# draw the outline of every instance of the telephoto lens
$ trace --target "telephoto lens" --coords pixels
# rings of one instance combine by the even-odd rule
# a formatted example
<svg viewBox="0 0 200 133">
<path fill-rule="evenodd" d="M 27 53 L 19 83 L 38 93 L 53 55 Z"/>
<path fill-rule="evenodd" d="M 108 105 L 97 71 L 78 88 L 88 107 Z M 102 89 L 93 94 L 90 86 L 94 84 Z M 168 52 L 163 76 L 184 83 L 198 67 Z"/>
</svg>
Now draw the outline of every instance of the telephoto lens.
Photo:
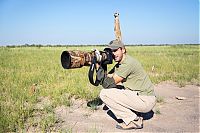
<svg viewBox="0 0 200 133">
<path fill-rule="evenodd" d="M 63 68 L 66 69 L 80 68 L 84 66 L 90 66 L 93 61 L 94 63 L 94 60 L 97 59 L 96 55 L 94 51 L 90 52 L 85 52 L 76 50 L 74 51 L 63 51 L 61 55 L 61 63 Z M 112 51 L 110 51 L 110 49 L 105 48 L 104 51 L 100 51 L 99 53 L 101 56 L 100 60 L 95 61 L 95 62 L 99 62 L 97 63 L 105 65 L 109 64 L 112 64 L 113 56 L 112 58 L 113 54 L 112 56 Z M 93 58 L 95 57 L 96 57 L 96 58 Z"/>
<path fill-rule="evenodd" d="M 94 54 L 92 53 L 85 52 L 81 51 L 77 51 L 78 50 L 74 51 L 63 51 L 61 55 L 61 63 L 63 68 L 66 69 L 80 68 L 84 66 L 89 66 L 91 61 L 94 56 Z"/>
</svg>

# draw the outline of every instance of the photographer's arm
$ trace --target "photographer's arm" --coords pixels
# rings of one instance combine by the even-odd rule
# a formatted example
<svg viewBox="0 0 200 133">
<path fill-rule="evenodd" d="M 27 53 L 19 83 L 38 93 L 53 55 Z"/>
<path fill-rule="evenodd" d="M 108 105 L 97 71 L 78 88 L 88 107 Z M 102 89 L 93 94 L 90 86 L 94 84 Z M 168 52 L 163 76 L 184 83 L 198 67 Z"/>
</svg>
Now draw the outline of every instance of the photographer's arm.
<svg viewBox="0 0 200 133">
<path fill-rule="evenodd" d="M 111 88 L 115 88 L 118 86 L 116 85 L 121 85 L 120 83 L 122 82 L 123 78 L 115 74 L 105 74 L 103 69 L 102 68 L 102 67 L 97 64 L 96 65 L 97 69 L 98 67 L 97 72 L 97 80 L 101 81 L 100 83 L 103 87 L 104 88 L 106 89 Z"/>
<path fill-rule="evenodd" d="M 123 78 L 114 73 L 112 74 L 108 74 L 107 76 L 114 79 L 116 85 L 117 84 L 122 83 L 123 79 Z"/>
</svg>

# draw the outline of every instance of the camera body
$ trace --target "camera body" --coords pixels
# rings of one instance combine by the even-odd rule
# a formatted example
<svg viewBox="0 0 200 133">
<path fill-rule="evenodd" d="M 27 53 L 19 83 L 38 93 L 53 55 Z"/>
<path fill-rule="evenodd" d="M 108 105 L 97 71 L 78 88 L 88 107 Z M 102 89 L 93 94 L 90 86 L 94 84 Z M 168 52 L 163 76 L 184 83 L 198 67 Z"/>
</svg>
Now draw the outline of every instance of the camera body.
<svg viewBox="0 0 200 133">
<path fill-rule="evenodd" d="M 77 50 L 75 51 L 63 51 L 61 55 L 61 63 L 63 68 L 66 69 L 80 68 L 84 66 L 90 66 L 91 62 L 93 62 L 96 58 L 95 52 L 94 51 L 90 52 L 79 51 Z M 113 59 L 113 55 L 111 50 L 109 48 L 105 48 L 102 52 L 101 50 L 100 53 L 101 57 L 102 57 L 100 61 L 97 62 L 101 65 L 103 65 L 112 64 Z"/>
</svg>

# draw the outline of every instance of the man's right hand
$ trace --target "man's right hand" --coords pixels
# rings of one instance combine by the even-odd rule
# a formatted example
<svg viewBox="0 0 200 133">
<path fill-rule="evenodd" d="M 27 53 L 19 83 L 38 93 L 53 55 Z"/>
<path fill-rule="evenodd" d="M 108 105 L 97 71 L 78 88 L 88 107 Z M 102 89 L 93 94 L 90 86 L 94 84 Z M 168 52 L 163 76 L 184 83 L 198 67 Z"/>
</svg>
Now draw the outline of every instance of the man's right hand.
<svg viewBox="0 0 200 133">
<path fill-rule="evenodd" d="M 97 61 L 97 62 L 101 62 L 102 56 L 100 53 L 100 51 L 96 49 L 94 49 L 95 54 Z"/>
</svg>

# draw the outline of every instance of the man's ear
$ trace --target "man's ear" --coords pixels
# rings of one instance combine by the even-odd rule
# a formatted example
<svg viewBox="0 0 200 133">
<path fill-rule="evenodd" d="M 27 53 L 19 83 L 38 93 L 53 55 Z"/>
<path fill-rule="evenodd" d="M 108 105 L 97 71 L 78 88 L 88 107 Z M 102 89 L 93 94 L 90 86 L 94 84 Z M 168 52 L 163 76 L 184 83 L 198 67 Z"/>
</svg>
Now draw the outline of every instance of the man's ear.
<svg viewBox="0 0 200 133">
<path fill-rule="evenodd" d="M 126 49 L 124 48 L 122 48 L 123 55 L 125 52 L 126 54 Z"/>
</svg>

